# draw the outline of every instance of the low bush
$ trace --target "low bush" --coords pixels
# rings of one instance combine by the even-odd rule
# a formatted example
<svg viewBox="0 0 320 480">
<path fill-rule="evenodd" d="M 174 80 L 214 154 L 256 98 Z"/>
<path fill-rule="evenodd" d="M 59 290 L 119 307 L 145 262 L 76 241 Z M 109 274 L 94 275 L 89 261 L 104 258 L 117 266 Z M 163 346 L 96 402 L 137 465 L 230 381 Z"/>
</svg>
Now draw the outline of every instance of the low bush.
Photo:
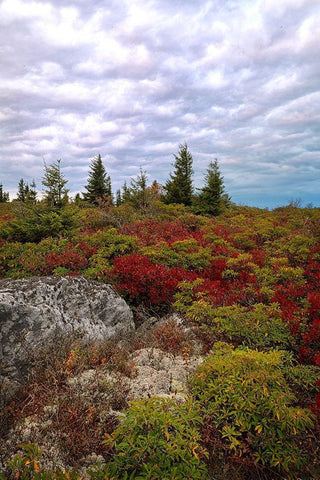
<svg viewBox="0 0 320 480">
<path fill-rule="evenodd" d="M 179 282 L 186 273 L 182 268 L 169 269 L 165 266 L 152 263 L 148 257 L 140 254 L 132 254 L 132 255 L 114 258 L 113 267 L 110 273 L 110 277 L 113 281 L 117 290 L 129 300 L 135 304 L 143 303 L 147 306 L 167 305 L 171 300 Z"/>
<path fill-rule="evenodd" d="M 178 405 L 172 399 L 151 398 L 133 402 L 126 412 L 126 417 L 117 429 L 105 439 L 104 443 L 111 457 L 104 467 L 98 467 L 91 472 L 92 479 L 101 479 L 111 478 L 115 480 L 136 479 L 142 479 L 203 480 L 206 476 L 207 471 L 202 459 L 206 457 L 206 452 L 200 445 L 200 435 L 198 430 L 201 420 L 194 405 L 191 401 Z"/>
<path fill-rule="evenodd" d="M 81 476 L 75 471 L 65 472 L 59 468 L 54 471 L 46 469 L 41 466 L 41 462 L 42 450 L 35 444 L 29 443 L 31 444 L 23 444 L 19 445 L 21 452 L 13 457 L 13 459 L 8 462 L 5 474 L 0 474 L 0 480 L 12 480 L 16 479 L 25 480 L 81 480 Z"/>
<path fill-rule="evenodd" d="M 283 360 L 281 351 L 260 352 L 248 349 L 234 349 L 228 344 L 217 342 L 213 351 L 191 378 L 191 389 L 195 399 L 199 402 L 206 426 L 212 426 L 217 435 L 208 441 L 208 447 L 214 460 L 219 457 L 219 453 L 230 459 L 235 459 L 239 464 L 253 466 L 257 464 L 270 467 L 276 467 L 280 470 L 294 474 L 296 468 L 302 467 L 306 461 L 306 454 L 299 445 L 306 432 L 313 426 L 313 417 L 310 411 L 294 406 L 296 400 L 282 372 Z"/>
</svg>

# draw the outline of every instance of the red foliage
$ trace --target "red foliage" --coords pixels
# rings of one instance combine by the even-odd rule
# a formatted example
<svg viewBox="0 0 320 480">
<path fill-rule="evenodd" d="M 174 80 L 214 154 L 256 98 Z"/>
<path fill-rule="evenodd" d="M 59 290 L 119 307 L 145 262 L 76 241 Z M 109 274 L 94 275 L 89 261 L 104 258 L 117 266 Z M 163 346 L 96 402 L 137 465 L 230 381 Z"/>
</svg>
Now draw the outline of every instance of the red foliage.
<svg viewBox="0 0 320 480">
<path fill-rule="evenodd" d="M 264 252 L 260 250 L 256 249 L 252 250 L 250 250 L 250 254 L 254 263 L 260 267 L 262 267 L 265 265 L 267 258 L 267 254 Z"/>
<path fill-rule="evenodd" d="M 219 280 L 223 279 L 222 278 L 222 274 L 223 270 L 226 268 L 226 259 L 224 258 L 217 258 L 211 262 L 209 267 L 204 268 L 202 274 L 202 276 L 212 281 Z"/>
<path fill-rule="evenodd" d="M 84 240 L 77 245 L 77 250 L 80 250 L 81 254 L 88 259 L 97 252 L 98 248 L 96 245 L 92 246 L 93 245 L 88 245 Z"/>
<path fill-rule="evenodd" d="M 142 302 L 148 305 L 158 305 L 167 303 L 171 300 L 179 282 L 183 279 L 194 279 L 197 275 L 186 272 L 183 268 L 168 268 L 162 265 L 152 263 L 148 257 L 140 254 L 132 254 L 132 255 L 114 258 L 113 267 L 110 273 L 110 277 L 114 282 L 116 289 L 136 303 Z"/>
<path fill-rule="evenodd" d="M 194 238 L 198 239 L 202 238 L 199 232 L 194 232 L 192 228 L 186 226 L 181 222 L 177 220 L 173 221 L 162 222 L 151 219 L 147 219 L 147 220 L 130 224 L 123 227 L 120 233 L 127 235 L 135 236 L 139 238 L 139 244 L 142 246 L 148 246 L 156 244 L 162 241 L 164 241 L 170 244 L 176 241 L 183 240 L 187 238 Z"/>
<path fill-rule="evenodd" d="M 15 218 L 12 215 L 8 214 L 4 215 L 0 215 L 0 221 L 4 221 L 4 222 L 13 220 Z"/>
<path fill-rule="evenodd" d="M 88 260 L 83 256 L 78 253 L 68 249 L 61 253 L 57 253 L 51 252 L 44 256 L 45 265 L 43 274 L 49 274 L 58 267 L 64 267 L 71 271 L 69 272 L 75 275 L 80 273 L 80 270 L 84 268 L 88 265 Z"/>
<path fill-rule="evenodd" d="M 161 349 L 168 352 L 175 353 L 183 353 L 184 348 L 188 346 L 188 342 L 189 338 L 187 333 L 183 329 L 182 327 L 175 322 L 171 321 L 163 325 L 160 325 L 155 328 L 153 333 L 157 341 L 157 346 Z"/>
</svg>

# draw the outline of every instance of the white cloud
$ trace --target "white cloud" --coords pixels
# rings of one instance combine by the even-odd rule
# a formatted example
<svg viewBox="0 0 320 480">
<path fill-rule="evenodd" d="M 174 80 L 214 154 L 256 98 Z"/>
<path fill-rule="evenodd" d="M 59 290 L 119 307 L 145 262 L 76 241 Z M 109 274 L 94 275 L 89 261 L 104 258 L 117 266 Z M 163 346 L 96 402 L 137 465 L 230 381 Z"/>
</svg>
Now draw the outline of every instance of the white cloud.
<svg viewBox="0 0 320 480">
<path fill-rule="evenodd" d="M 167 0 L 141 0 L 69 2 L 46 0 L 3 0 L 0 5 L 0 48 L 1 68 L 0 95 L 2 106 L 0 114 L 0 157 L 1 181 L 13 189 L 22 173 L 39 180 L 43 154 L 48 162 L 62 157 L 66 169 L 72 171 L 70 190 L 81 189 L 89 160 L 100 151 L 112 169 L 114 186 L 120 186 L 126 174 L 138 171 L 139 165 L 145 165 L 163 182 L 166 178 L 179 143 L 186 141 L 195 153 L 196 177 L 200 179 L 210 159 L 217 157 L 221 162 L 225 178 L 233 190 L 230 195 L 241 193 L 245 202 L 245 185 L 253 191 L 254 183 L 258 182 L 271 191 L 291 178 L 293 191 L 298 185 L 310 193 L 310 171 L 316 167 L 318 151 L 320 99 L 319 86 L 320 64 L 317 53 L 320 30 L 320 5 L 314 0 L 261 0 L 233 2 L 223 0 L 200 2 L 174 2 Z"/>
</svg>

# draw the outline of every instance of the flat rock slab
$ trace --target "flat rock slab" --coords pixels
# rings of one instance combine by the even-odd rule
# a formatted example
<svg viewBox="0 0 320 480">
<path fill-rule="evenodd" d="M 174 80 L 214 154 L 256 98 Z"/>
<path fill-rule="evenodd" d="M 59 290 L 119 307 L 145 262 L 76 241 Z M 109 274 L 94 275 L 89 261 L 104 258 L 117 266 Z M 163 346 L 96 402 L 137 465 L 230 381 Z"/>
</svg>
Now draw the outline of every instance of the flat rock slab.
<svg viewBox="0 0 320 480">
<path fill-rule="evenodd" d="M 120 335 L 126 335 L 134 330 L 133 314 L 124 300 L 108 285 L 88 280 L 83 277 L 33 277 L 19 280 L 5 279 L 0 281 L 0 354 L 1 380 L 0 387 L 3 392 L 10 396 L 15 393 L 23 382 L 28 368 L 28 352 L 42 348 L 51 341 L 62 336 L 77 335 L 86 340 L 93 341 L 105 340 Z"/>
</svg>

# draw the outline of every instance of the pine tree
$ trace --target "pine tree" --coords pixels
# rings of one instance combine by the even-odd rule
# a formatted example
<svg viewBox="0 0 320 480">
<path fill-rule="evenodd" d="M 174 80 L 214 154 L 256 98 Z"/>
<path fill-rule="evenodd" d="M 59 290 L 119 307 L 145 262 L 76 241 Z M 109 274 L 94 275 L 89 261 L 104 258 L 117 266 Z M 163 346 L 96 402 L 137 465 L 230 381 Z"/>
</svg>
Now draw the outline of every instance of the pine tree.
<svg viewBox="0 0 320 480">
<path fill-rule="evenodd" d="M 135 179 L 131 179 L 129 190 L 130 194 L 130 200 L 136 208 L 143 208 L 147 207 L 147 175 L 140 167 L 140 172 Z"/>
<path fill-rule="evenodd" d="M 28 185 L 28 190 L 26 193 L 26 201 L 32 204 L 36 204 L 37 202 L 37 197 L 36 184 L 34 178 L 30 185 L 30 188 Z"/>
<path fill-rule="evenodd" d="M 3 186 L 4 185 L 0 184 L 0 203 L 4 203 L 9 202 L 9 194 L 8 192 L 4 192 L 3 190 Z"/>
<path fill-rule="evenodd" d="M 207 172 L 204 178 L 205 182 L 204 187 L 200 191 L 199 195 L 195 199 L 194 204 L 194 208 L 197 213 L 214 215 L 215 216 L 219 215 L 230 202 L 230 197 L 225 192 L 223 177 L 220 171 L 217 159 L 215 159 L 214 162 L 210 162 Z"/>
<path fill-rule="evenodd" d="M 116 192 L 116 206 L 120 206 L 123 202 L 122 195 L 121 196 L 121 191 L 119 188 Z"/>
<path fill-rule="evenodd" d="M 45 163 L 45 172 L 42 181 L 43 186 L 46 187 L 45 194 L 45 200 L 49 206 L 56 207 L 60 207 L 68 201 L 67 195 L 68 191 L 65 187 L 68 181 L 64 177 L 61 171 L 61 158 L 53 164 L 48 167 Z"/>
<path fill-rule="evenodd" d="M 29 185 L 24 182 L 23 178 L 21 178 L 18 185 L 18 191 L 17 200 L 21 202 L 25 202 L 26 200 L 26 193 L 27 193 L 29 189 L 27 188 L 28 186 Z"/>
<path fill-rule="evenodd" d="M 192 204 L 193 189 L 192 178 L 193 170 L 192 166 L 193 162 L 192 156 L 188 149 L 187 144 L 179 145 L 179 151 L 178 155 L 174 155 L 175 159 L 174 168 L 174 172 L 170 174 L 170 178 L 165 185 L 166 194 L 164 198 L 166 203 L 174 203 L 183 204 L 187 206 Z"/>
<path fill-rule="evenodd" d="M 80 193 L 78 192 L 77 192 L 74 198 L 73 203 L 77 205 L 81 205 L 82 200 L 81 197 Z"/>
<path fill-rule="evenodd" d="M 111 181 L 110 176 L 108 176 L 102 162 L 101 156 L 100 154 L 93 159 L 90 168 L 89 176 L 87 185 L 84 188 L 88 191 L 83 194 L 84 199 L 90 203 L 97 205 L 99 201 L 107 198 L 112 196 L 111 187 Z"/>
<path fill-rule="evenodd" d="M 124 203 L 130 201 L 131 197 L 130 189 L 127 185 L 127 182 L 125 181 L 123 186 L 122 187 L 122 203 Z"/>
</svg>

